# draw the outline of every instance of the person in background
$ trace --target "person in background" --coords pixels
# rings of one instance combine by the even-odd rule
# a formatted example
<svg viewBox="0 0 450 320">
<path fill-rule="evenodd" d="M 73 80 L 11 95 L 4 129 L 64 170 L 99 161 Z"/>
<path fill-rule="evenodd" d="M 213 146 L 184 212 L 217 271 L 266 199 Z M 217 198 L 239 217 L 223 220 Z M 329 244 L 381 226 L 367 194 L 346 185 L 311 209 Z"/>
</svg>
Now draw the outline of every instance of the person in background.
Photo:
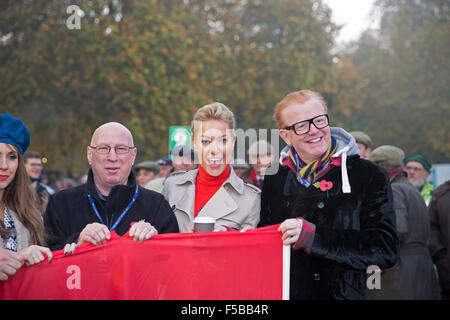
<svg viewBox="0 0 450 320">
<path fill-rule="evenodd" d="M 430 248 L 433 260 L 436 266 L 439 278 L 442 299 L 446 300 L 450 300 L 450 219 L 450 180 L 448 180 L 443 184 L 441 185 L 432 192 L 432 199 L 428 209 L 429 209 L 431 235 Z"/>
<path fill-rule="evenodd" d="M 415 186 L 419 190 L 427 205 L 428 206 L 431 200 L 431 193 L 434 189 L 434 185 L 430 182 L 427 181 L 430 175 L 431 171 L 431 165 L 427 159 L 423 155 L 417 154 L 408 157 L 404 159 L 403 163 L 407 171 L 408 179 L 414 187 Z"/>
<path fill-rule="evenodd" d="M 260 140 L 255 142 L 249 147 L 248 152 L 249 156 L 249 160 L 251 168 L 247 172 L 243 174 L 242 178 L 244 182 L 252 184 L 262 190 L 264 179 L 265 172 L 272 163 L 273 159 L 273 152 L 271 144 L 264 140 Z"/>
<path fill-rule="evenodd" d="M 184 172 L 192 170 L 197 168 L 198 164 L 198 157 L 196 151 L 189 146 L 181 145 L 176 147 L 171 151 L 173 172 Z"/>
<path fill-rule="evenodd" d="M 165 157 L 158 160 L 157 163 L 158 164 L 160 169 L 158 174 L 157 177 L 158 178 L 167 178 L 173 170 L 172 161 L 169 157 Z"/>
<path fill-rule="evenodd" d="M 248 165 L 244 159 L 236 158 L 231 162 L 231 165 L 237 176 L 241 178 L 242 180 L 242 176 L 250 169 L 249 163 Z"/>
<path fill-rule="evenodd" d="M 397 226 L 397 231 L 400 241 L 399 259 L 392 268 L 383 269 L 381 276 L 381 290 L 367 290 L 367 300 L 428 300 L 440 298 L 438 285 L 428 247 L 430 236 L 429 218 L 426 205 L 422 197 L 418 191 L 408 180 L 402 164 L 404 153 L 400 148 L 389 145 L 383 145 L 373 150 L 368 159 L 380 165 L 386 169 L 390 179 L 393 195 Z"/>
<path fill-rule="evenodd" d="M 49 263 L 52 258 L 52 252 L 46 247 L 44 227 L 41 213 L 37 207 L 36 195 L 30 184 L 29 178 L 24 165 L 23 155 L 30 143 L 30 134 L 28 129 L 21 120 L 6 113 L 0 115 L 0 281 L 4 281 L 15 274 L 24 264 L 28 266 L 41 262 L 46 258 Z"/>
<path fill-rule="evenodd" d="M 90 144 L 87 148 L 87 159 L 91 168 L 88 174 L 88 182 L 83 185 L 61 191 L 51 196 L 47 208 L 44 218 L 45 226 L 49 234 L 49 245 L 53 250 L 64 249 L 67 254 L 73 253 L 76 247 L 86 242 L 96 245 L 105 244 L 110 238 L 110 232 L 115 231 L 120 237 L 128 232 L 130 237 L 135 241 L 141 242 L 161 233 L 177 233 L 178 229 L 176 218 L 164 197 L 160 194 L 143 188 L 138 185 L 132 169 L 137 153 L 131 132 L 122 124 L 115 122 L 110 122 L 102 125 L 94 131 Z"/>
<path fill-rule="evenodd" d="M 62 179 L 62 183 L 60 188 L 59 191 L 75 187 L 77 184 L 76 180 L 73 179 L 69 177 L 63 177 Z"/>
<path fill-rule="evenodd" d="M 144 187 L 148 184 L 147 183 L 156 178 L 156 177 L 160 170 L 159 166 L 156 162 L 152 161 L 143 161 L 135 166 L 134 169 L 137 175 L 136 179 L 139 186 Z"/>
<path fill-rule="evenodd" d="M 260 202 L 260 190 L 252 185 L 244 183 L 242 179 L 237 176 L 230 166 L 234 146 L 236 142 L 235 127 L 235 119 L 233 113 L 222 103 L 215 102 L 198 109 L 193 118 L 191 126 L 192 145 L 199 158 L 199 165 L 198 169 L 173 174 L 165 181 L 163 193 L 173 210 L 177 218 L 180 232 L 189 233 L 193 231 L 194 217 L 211 217 L 216 219 L 215 231 L 236 230 L 244 231 L 250 228 L 255 228 L 259 220 Z"/>
<path fill-rule="evenodd" d="M 288 158 L 289 160 L 289 151 L 292 146 L 286 145 L 285 148 L 284 146 L 280 152 L 279 160 L 279 164 L 282 165 Z"/>
<path fill-rule="evenodd" d="M 355 139 L 359 149 L 360 157 L 364 159 L 368 159 L 367 158 L 370 154 L 372 150 L 373 142 L 372 144 L 372 139 L 365 133 L 361 131 L 353 131 L 349 133 L 355 138 Z"/>
<path fill-rule="evenodd" d="M 84 184 L 87 183 L 88 176 L 87 174 L 83 174 L 79 177 L 78 181 L 78 185 Z"/>
<path fill-rule="evenodd" d="M 315 300 L 342 299 L 364 299 L 366 288 L 366 274 L 368 266 L 375 265 L 387 269 L 396 263 L 399 242 L 396 230 L 392 193 L 386 171 L 372 162 L 360 158 L 358 148 L 353 137 L 342 128 L 330 127 L 325 100 L 320 94 L 309 90 L 291 92 L 281 100 L 275 108 L 274 117 L 279 129 L 279 134 L 289 147 L 289 155 L 274 175 L 266 175 L 261 195 L 261 221 L 258 227 L 280 224 L 279 229 L 284 245 L 293 245 L 291 252 L 290 299 L 311 299 Z"/>
<path fill-rule="evenodd" d="M 173 157 L 170 161 L 171 167 L 171 172 L 169 172 L 169 175 L 175 172 L 183 172 L 191 170 L 196 168 L 198 163 L 197 158 L 195 151 L 188 146 L 177 146 L 170 152 Z M 163 176 L 155 179 L 146 184 L 145 188 L 161 193 L 162 191 L 167 177 Z M 169 163 L 168 158 L 164 159 L 164 163 Z"/>
<path fill-rule="evenodd" d="M 54 190 L 42 182 L 43 179 L 42 174 L 43 167 L 41 154 L 37 152 L 29 150 L 25 152 L 23 156 L 27 173 L 31 181 L 32 186 L 37 193 L 38 205 L 39 210 L 43 214 L 45 211 L 48 201 L 50 195 L 55 193 Z"/>
</svg>

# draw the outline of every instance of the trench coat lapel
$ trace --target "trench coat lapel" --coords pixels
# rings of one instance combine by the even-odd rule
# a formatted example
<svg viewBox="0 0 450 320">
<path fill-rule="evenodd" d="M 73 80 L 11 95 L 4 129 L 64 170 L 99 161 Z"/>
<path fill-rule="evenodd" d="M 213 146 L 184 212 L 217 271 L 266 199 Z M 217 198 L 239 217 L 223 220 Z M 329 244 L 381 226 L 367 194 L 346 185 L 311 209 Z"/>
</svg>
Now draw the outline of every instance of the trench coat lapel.
<svg viewBox="0 0 450 320">
<path fill-rule="evenodd" d="M 195 200 L 195 183 L 198 170 L 193 170 L 180 177 L 182 179 L 176 183 L 181 187 L 179 191 L 183 193 L 182 197 L 175 203 L 175 207 L 188 215 L 190 220 L 193 220 L 192 215 L 193 215 Z"/>
<path fill-rule="evenodd" d="M 192 215 L 190 214 L 194 211 L 195 191 L 195 185 L 191 183 L 189 183 L 184 191 L 183 195 L 178 201 L 175 205 L 177 209 L 178 209 L 184 212 L 190 216 Z"/>
</svg>

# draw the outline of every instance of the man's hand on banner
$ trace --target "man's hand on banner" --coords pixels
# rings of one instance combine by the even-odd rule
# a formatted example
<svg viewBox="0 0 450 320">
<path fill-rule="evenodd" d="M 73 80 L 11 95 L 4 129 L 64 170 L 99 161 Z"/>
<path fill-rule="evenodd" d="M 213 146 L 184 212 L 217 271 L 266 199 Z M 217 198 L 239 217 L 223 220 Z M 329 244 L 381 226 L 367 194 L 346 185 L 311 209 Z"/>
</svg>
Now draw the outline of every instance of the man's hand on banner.
<svg viewBox="0 0 450 320">
<path fill-rule="evenodd" d="M 297 241 L 301 232 L 303 224 L 301 219 L 297 219 L 293 218 L 294 219 L 288 219 L 283 222 L 278 229 L 278 231 L 282 232 L 282 237 L 283 243 L 284 245 L 295 244 Z"/>
<path fill-rule="evenodd" d="M 44 254 L 47 256 L 47 259 L 49 263 L 51 262 L 53 255 L 50 249 L 48 248 L 36 245 L 32 245 L 23 249 L 18 252 L 22 257 L 25 264 L 25 265 L 30 266 L 39 263 L 45 259 Z"/>
<path fill-rule="evenodd" d="M 93 223 L 86 225 L 86 226 L 82 231 L 80 234 L 78 241 L 78 246 L 84 243 L 84 242 L 88 242 L 94 245 L 98 245 L 106 243 L 106 241 L 110 239 L 110 232 L 106 225 L 98 223 Z"/>
<path fill-rule="evenodd" d="M 133 238 L 134 241 L 138 241 L 141 243 L 145 240 L 147 240 L 154 236 L 158 234 L 158 232 L 155 227 L 153 227 L 150 223 L 140 220 L 142 221 L 136 222 L 138 223 L 133 223 L 129 231 L 129 236 Z"/>
</svg>

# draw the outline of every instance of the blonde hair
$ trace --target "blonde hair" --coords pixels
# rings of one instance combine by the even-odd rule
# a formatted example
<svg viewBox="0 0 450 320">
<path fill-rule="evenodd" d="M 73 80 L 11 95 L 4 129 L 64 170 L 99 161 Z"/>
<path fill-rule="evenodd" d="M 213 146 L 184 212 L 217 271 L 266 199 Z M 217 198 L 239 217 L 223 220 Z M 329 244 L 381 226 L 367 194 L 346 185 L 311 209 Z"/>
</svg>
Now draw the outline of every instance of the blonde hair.
<svg viewBox="0 0 450 320">
<path fill-rule="evenodd" d="M 276 105 L 273 117 L 277 124 L 280 129 L 286 126 L 282 120 L 281 114 L 284 109 L 293 104 L 302 104 L 312 99 L 317 99 L 321 105 L 323 105 L 325 113 L 327 113 L 327 106 L 325 100 L 322 95 L 316 92 L 308 90 L 301 90 L 299 91 L 295 91 L 288 94 Z"/>
<path fill-rule="evenodd" d="M 211 120 L 224 121 L 229 127 L 232 131 L 234 136 L 235 122 L 235 118 L 233 112 L 227 107 L 223 103 L 216 102 L 203 106 L 197 110 L 195 114 L 191 123 L 191 134 L 193 139 L 197 132 L 199 126 L 201 122 Z"/>
</svg>

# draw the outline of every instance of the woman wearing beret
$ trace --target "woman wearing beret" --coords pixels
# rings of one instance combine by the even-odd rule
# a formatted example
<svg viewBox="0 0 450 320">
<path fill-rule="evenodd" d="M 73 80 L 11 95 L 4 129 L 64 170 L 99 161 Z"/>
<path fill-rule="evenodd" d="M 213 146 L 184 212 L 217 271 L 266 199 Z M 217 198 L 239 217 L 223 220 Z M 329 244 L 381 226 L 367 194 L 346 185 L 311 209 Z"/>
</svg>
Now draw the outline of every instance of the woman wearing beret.
<svg viewBox="0 0 450 320">
<path fill-rule="evenodd" d="M 31 188 L 29 179 L 23 161 L 23 155 L 30 143 L 30 135 L 28 130 L 21 120 L 7 114 L 0 114 L 0 281 L 6 280 L 11 276 L 25 263 L 27 266 L 44 261 L 44 253 L 50 263 L 53 253 L 45 247 L 44 230 L 42 217 L 36 206 L 35 192 Z"/>
<path fill-rule="evenodd" d="M 163 194 L 170 204 L 176 216 L 180 231 L 185 233 L 192 232 L 194 217 L 212 217 L 216 219 L 215 231 L 234 230 L 244 230 L 255 227 L 259 221 L 260 201 L 260 189 L 245 183 L 230 168 L 232 153 L 236 141 L 235 130 L 235 121 L 233 113 L 224 105 L 216 102 L 202 107 L 195 114 L 191 126 L 193 149 L 198 152 L 199 168 L 187 172 L 175 173 L 167 179 L 164 185 Z"/>
</svg>

